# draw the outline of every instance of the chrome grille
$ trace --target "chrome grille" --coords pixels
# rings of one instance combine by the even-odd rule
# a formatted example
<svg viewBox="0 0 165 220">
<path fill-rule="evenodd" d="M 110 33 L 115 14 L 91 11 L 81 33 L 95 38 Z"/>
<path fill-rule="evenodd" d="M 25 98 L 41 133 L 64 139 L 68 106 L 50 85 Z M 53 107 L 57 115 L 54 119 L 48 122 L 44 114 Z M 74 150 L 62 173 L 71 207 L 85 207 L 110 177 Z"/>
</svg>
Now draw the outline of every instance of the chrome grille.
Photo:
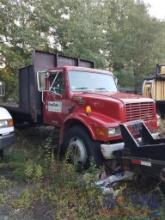
<svg viewBox="0 0 165 220">
<path fill-rule="evenodd" d="M 125 120 L 127 121 L 131 121 L 141 119 L 145 121 L 149 120 L 153 120 L 155 116 L 155 107 L 153 102 L 144 102 L 142 103 L 129 103 L 125 105 L 126 109 L 126 116 Z"/>
</svg>

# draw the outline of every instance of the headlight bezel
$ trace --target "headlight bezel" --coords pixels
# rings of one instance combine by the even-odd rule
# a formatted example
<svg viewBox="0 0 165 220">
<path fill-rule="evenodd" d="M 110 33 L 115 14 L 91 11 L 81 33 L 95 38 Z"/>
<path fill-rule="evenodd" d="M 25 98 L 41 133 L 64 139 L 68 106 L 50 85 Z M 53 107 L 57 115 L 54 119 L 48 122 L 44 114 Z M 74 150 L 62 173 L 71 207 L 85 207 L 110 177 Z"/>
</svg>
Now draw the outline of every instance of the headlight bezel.
<svg viewBox="0 0 165 220">
<path fill-rule="evenodd" d="M 13 120 L 11 119 L 1 119 L 0 122 L 0 128 L 14 127 L 13 126 Z"/>
<path fill-rule="evenodd" d="M 119 126 L 115 127 L 108 128 L 108 136 L 111 137 L 116 136 L 120 136 L 121 135 L 121 131 Z"/>
</svg>

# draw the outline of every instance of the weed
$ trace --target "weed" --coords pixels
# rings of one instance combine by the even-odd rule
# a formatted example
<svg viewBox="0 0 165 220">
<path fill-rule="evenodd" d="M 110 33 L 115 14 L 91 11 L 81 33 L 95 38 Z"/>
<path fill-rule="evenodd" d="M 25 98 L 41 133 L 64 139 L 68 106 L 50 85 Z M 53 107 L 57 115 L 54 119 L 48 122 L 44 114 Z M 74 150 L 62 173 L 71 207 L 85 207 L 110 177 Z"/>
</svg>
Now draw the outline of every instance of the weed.
<svg viewBox="0 0 165 220">
<path fill-rule="evenodd" d="M 12 203 L 13 204 L 11 204 L 14 209 L 23 209 L 25 210 L 30 208 L 31 206 L 31 204 L 33 200 L 33 193 L 31 189 L 30 188 L 26 188 L 21 194 L 19 198 L 15 199 Z"/>
<path fill-rule="evenodd" d="M 7 190 L 14 185 L 13 184 L 10 180 L 9 180 L 2 176 L 0 176 L 0 206 L 4 205 L 7 201 L 8 199 Z"/>
<path fill-rule="evenodd" d="M 0 206 L 4 205 L 7 201 L 8 200 L 8 196 L 6 194 L 2 193 L 0 193 Z"/>
<path fill-rule="evenodd" d="M 0 176 L 0 192 L 4 192 L 3 191 L 8 189 L 13 186 L 13 182 L 12 182 L 6 178 L 2 176 Z"/>
<path fill-rule="evenodd" d="M 44 149 L 41 149 L 40 144 L 36 145 L 36 142 L 34 143 L 23 136 L 24 142 L 20 137 L 18 142 L 21 146 L 16 149 L 6 162 L 14 167 L 13 173 L 18 183 L 23 182 L 25 185 L 25 190 L 15 198 L 10 201 L 12 209 L 19 209 L 25 212 L 27 211 L 40 219 L 47 219 L 48 215 L 52 217 L 49 219 L 64 220 L 110 220 L 140 220 L 149 219 L 151 214 L 148 208 L 138 206 L 138 202 L 137 198 L 135 205 L 130 198 L 132 193 L 132 190 L 128 195 L 128 185 L 124 184 L 116 188 L 114 194 L 114 206 L 110 208 L 107 204 L 111 198 L 107 196 L 108 200 L 105 200 L 105 198 L 101 193 L 94 185 L 99 172 L 91 160 L 91 167 L 86 172 L 79 174 L 77 173 L 72 165 L 64 162 L 58 161 L 54 156 L 53 150 L 49 149 L 50 144 L 50 140 L 49 138 L 43 143 Z M 7 197 L 3 197 L 3 191 L 13 186 L 4 178 L 0 178 L 0 190 L 2 189 L 2 196 L 0 191 L 0 203 L 4 204 L 5 202 L 10 200 Z M 163 219 L 164 213 L 163 209 L 159 211 L 161 216 L 159 219 Z"/>
</svg>

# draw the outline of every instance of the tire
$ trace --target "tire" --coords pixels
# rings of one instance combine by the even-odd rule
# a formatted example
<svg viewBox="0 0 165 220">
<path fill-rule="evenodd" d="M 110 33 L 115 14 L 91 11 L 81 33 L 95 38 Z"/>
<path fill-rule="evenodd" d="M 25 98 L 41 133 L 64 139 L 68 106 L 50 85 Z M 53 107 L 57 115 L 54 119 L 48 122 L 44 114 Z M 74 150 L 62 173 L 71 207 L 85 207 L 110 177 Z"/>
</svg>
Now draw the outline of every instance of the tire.
<svg viewBox="0 0 165 220">
<path fill-rule="evenodd" d="M 93 161 L 95 162 L 97 166 L 100 166 L 102 163 L 103 159 L 100 148 L 100 143 L 92 140 L 88 133 L 87 132 L 83 127 L 79 126 L 75 126 L 71 128 L 70 128 L 66 135 L 64 139 L 63 150 L 64 151 L 66 160 L 72 163 L 77 171 L 82 171 L 80 170 L 86 169 L 90 166 L 90 162 Z"/>
</svg>

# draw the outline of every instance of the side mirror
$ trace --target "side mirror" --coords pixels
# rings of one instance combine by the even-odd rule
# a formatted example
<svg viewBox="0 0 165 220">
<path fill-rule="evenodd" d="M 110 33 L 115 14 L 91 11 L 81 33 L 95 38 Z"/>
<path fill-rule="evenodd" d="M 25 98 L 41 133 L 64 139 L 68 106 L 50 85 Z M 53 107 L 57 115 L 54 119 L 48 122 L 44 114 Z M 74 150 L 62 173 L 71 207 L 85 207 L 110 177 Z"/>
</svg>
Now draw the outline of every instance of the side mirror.
<svg viewBox="0 0 165 220">
<path fill-rule="evenodd" d="M 0 81 L 0 97 L 6 96 L 5 95 L 5 83 Z"/>
<path fill-rule="evenodd" d="M 46 71 L 38 71 L 37 74 L 37 83 L 38 91 L 41 92 L 45 91 L 46 89 L 46 80 L 45 79 L 49 77 L 49 73 Z"/>
</svg>

